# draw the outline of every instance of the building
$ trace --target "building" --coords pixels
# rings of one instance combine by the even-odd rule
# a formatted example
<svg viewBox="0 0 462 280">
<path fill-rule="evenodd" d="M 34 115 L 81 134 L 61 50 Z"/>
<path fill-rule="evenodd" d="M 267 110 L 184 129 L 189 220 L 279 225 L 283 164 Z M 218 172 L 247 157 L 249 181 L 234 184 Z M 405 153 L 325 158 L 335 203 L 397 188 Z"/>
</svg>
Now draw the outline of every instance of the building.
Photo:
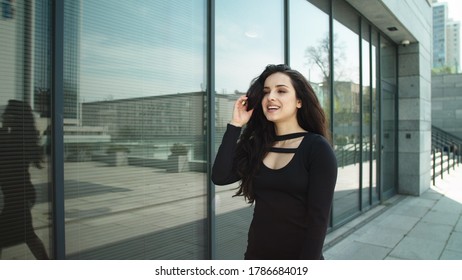
<svg viewBox="0 0 462 280">
<path fill-rule="evenodd" d="M 432 124 L 433 125 L 461 139 L 462 139 L 462 74 L 447 74 L 443 75 L 432 75 Z"/>
<path fill-rule="evenodd" d="M 233 197 L 237 184 L 217 188 L 210 182 L 210 169 L 236 98 L 246 92 L 251 80 L 268 64 L 286 63 L 303 73 L 314 86 L 330 121 L 339 168 L 339 176 L 334 199 L 330 231 L 335 231 L 347 222 L 396 194 L 419 195 L 430 187 L 432 24 L 432 6 L 430 0 L 374 0 L 365 5 L 361 0 L 253 0 L 137 1 L 56 1 L 3 1 L 0 29 L 0 99 L 2 108 L 12 99 L 24 100 L 35 109 L 38 130 L 50 150 L 42 169 L 30 168 L 30 177 L 38 196 L 31 214 L 35 231 L 51 257 L 59 259 L 241 259 L 245 250 L 248 226 L 252 216 L 252 208 L 241 197 Z M 3 248 L 1 257 L 7 259 L 34 259 L 33 250 L 21 243 Z M 122 164 L 106 161 L 109 157 L 122 158 Z"/>
<path fill-rule="evenodd" d="M 460 22 L 448 18 L 448 4 L 444 2 L 437 3 L 433 2 L 433 68 L 441 68 L 448 67 L 452 73 L 458 73 L 460 66 Z"/>
<path fill-rule="evenodd" d="M 447 62 L 447 33 L 448 11 L 448 7 L 447 3 L 444 2 L 440 3 L 434 3 L 433 6 L 433 67 L 435 68 L 440 67 L 444 67 Z"/>
<path fill-rule="evenodd" d="M 454 73 L 459 73 L 460 69 L 460 45 L 461 47 L 460 40 L 460 21 L 449 20 L 447 27 L 447 57 L 448 65 L 452 68 Z"/>
</svg>

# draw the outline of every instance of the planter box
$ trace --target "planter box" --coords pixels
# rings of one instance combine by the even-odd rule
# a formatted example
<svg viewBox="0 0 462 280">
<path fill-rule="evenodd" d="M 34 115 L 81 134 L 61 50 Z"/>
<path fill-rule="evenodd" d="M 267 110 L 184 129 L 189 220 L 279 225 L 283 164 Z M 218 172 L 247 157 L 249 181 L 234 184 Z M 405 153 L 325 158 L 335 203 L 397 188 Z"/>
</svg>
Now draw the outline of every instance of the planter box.
<svg viewBox="0 0 462 280">
<path fill-rule="evenodd" d="M 110 165 L 115 166 L 124 166 L 128 165 L 128 153 L 126 152 L 113 152 L 109 154 L 108 155 L 108 160 Z"/>
<path fill-rule="evenodd" d="M 171 155 L 169 156 L 168 157 L 168 161 L 167 172 L 177 173 L 180 172 L 184 172 L 189 171 L 189 167 L 188 156 L 186 155 Z"/>
</svg>

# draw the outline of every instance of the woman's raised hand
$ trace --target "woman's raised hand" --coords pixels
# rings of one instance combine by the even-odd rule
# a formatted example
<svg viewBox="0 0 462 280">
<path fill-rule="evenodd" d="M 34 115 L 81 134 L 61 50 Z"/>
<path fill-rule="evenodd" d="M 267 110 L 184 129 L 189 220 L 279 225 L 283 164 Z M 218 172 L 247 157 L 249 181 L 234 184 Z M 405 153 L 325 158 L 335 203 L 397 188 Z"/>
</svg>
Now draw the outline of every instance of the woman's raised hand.
<svg viewBox="0 0 462 280">
<path fill-rule="evenodd" d="M 249 120 L 252 115 L 254 109 L 248 111 L 247 108 L 247 101 L 248 97 L 246 96 L 242 96 L 237 99 L 237 100 L 234 105 L 233 113 L 232 118 L 230 124 L 235 126 L 240 127 L 244 126 Z"/>
</svg>

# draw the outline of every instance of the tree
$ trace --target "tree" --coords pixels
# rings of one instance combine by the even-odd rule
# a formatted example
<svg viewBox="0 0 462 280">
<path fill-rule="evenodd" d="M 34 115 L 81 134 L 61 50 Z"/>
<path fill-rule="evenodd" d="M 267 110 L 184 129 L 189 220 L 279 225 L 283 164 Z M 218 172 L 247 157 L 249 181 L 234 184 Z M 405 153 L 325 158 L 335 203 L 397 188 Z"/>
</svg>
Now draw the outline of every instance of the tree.
<svg viewBox="0 0 462 280">
<path fill-rule="evenodd" d="M 331 47 L 329 33 L 326 33 L 326 35 L 318 41 L 318 44 L 314 46 L 308 46 L 305 51 L 305 57 L 307 60 L 307 64 L 311 66 L 315 65 L 321 72 L 322 76 L 322 86 L 323 94 L 328 95 L 330 92 L 331 75 L 330 70 L 330 51 Z M 333 56 L 334 72 L 334 76 L 336 80 L 341 80 L 342 73 L 341 68 L 342 69 L 341 65 L 345 59 L 345 55 L 344 50 L 345 48 L 343 44 L 338 42 L 338 36 L 334 33 L 333 42 Z M 330 114 L 330 106 L 327 104 L 323 104 L 326 112 L 329 117 Z M 338 100 L 337 91 L 334 91 L 334 98 Z M 325 98 L 325 100 L 329 100 L 329 98 Z"/>
<path fill-rule="evenodd" d="M 331 74 L 330 71 L 330 44 L 329 35 L 327 32 L 326 36 L 319 40 L 317 46 L 310 46 L 306 48 L 305 53 L 305 58 L 307 58 L 307 64 L 312 65 L 316 65 L 322 73 L 323 77 L 323 84 L 330 85 Z M 337 41 L 338 36 L 334 34 L 333 41 L 333 61 L 334 65 L 341 65 L 341 62 L 345 59 L 344 46 Z M 336 79 L 340 79 L 340 75 L 336 74 Z M 337 67 L 333 69 L 336 71 L 341 68 Z"/>
<path fill-rule="evenodd" d="M 432 68 L 432 74 L 442 75 L 443 74 L 453 74 L 457 73 L 455 67 L 447 66 L 449 65 L 444 65 L 444 66 Z"/>
</svg>

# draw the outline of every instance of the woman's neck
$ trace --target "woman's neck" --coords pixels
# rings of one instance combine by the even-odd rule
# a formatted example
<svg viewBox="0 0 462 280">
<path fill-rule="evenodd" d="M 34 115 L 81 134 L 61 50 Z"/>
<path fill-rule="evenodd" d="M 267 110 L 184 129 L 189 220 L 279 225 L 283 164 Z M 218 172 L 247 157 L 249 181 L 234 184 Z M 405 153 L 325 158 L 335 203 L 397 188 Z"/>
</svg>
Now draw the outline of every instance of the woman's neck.
<svg viewBox="0 0 462 280">
<path fill-rule="evenodd" d="M 302 127 L 297 124 L 299 123 L 294 124 L 290 124 L 284 123 L 286 124 L 275 124 L 275 134 L 278 135 L 284 135 L 294 133 L 303 132 L 307 132 Z"/>
</svg>

